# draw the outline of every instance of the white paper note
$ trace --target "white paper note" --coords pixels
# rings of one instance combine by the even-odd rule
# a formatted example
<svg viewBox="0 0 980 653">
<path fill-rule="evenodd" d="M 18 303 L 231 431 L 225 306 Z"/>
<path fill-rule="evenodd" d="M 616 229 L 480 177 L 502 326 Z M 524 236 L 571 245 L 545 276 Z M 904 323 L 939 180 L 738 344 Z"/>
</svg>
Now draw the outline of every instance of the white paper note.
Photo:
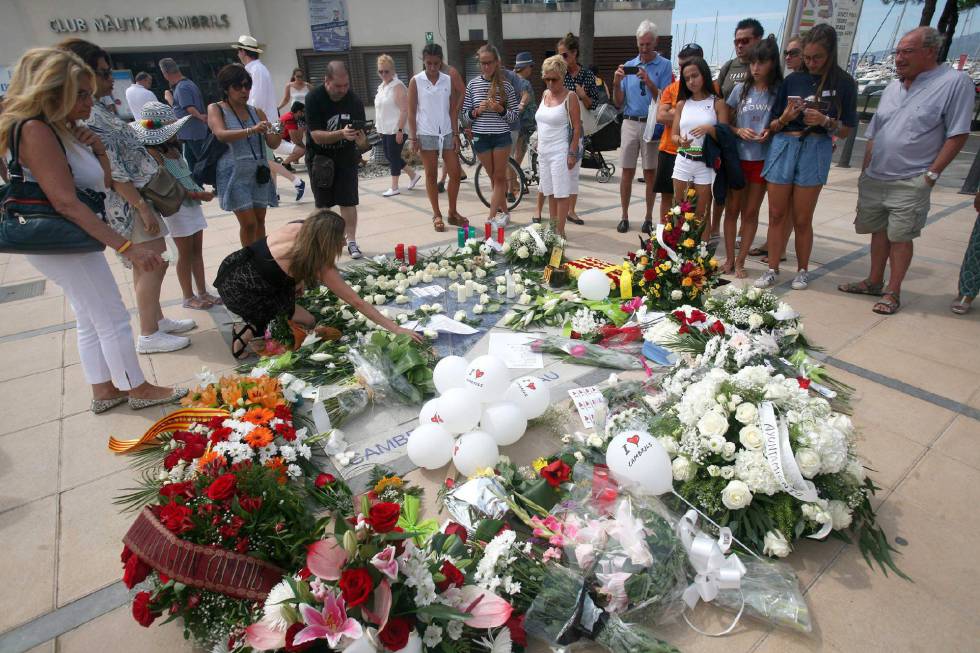
<svg viewBox="0 0 980 653">
<path fill-rule="evenodd" d="M 422 331 L 426 329 L 430 329 L 439 332 L 452 333 L 462 335 L 470 335 L 478 332 L 478 330 L 465 324 L 447 317 L 442 314 L 437 314 L 430 317 L 428 321 L 424 325 L 419 326 L 417 321 L 412 321 L 406 322 L 403 327 L 417 331 Z"/>
<path fill-rule="evenodd" d="M 445 293 L 445 289 L 438 285 L 429 285 L 431 286 L 417 287 L 413 287 L 409 289 L 409 292 L 419 298 L 433 297 L 437 297 Z"/>
<path fill-rule="evenodd" d="M 543 355 L 532 351 L 529 344 L 535 338 L 523 333 L 496 332 L 490 334 L 488 353 L 501 359 L 509 369 L 539 369 L 543 367 Z"/>
<path fill-rule="evenodd" d="M 576 388 L 568 390 L 568 393 L 573 402 L 585 428 L 590 429 L 595 427 L 595 416 L 597 407 L 606 405 L 606 401 L 596 385 L 582 388 Z"/>
</svg>

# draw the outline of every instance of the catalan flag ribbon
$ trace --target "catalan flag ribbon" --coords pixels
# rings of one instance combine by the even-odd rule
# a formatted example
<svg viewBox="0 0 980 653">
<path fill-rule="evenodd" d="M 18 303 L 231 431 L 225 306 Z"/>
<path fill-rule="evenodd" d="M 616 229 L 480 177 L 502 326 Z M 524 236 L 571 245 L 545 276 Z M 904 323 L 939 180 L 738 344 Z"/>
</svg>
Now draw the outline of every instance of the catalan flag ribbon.
<svg viewBox="0 0 980 653">
<path fill-rule="evenodd" d="M 186 408 L 174 412 L 158 421 L 139 438 L 134 439 L 122 440 L 113 437 L 109 438 L 108 446 L 109 450 L 118 453 L 127 453 L 141 446 L 159 444 L 156 439 L 162 434 L 190 428 L 195 423 L 209 420 L 215 417 L 227 417 L 231 414 L 226 410 L 218 408 Z"/>
</svg>

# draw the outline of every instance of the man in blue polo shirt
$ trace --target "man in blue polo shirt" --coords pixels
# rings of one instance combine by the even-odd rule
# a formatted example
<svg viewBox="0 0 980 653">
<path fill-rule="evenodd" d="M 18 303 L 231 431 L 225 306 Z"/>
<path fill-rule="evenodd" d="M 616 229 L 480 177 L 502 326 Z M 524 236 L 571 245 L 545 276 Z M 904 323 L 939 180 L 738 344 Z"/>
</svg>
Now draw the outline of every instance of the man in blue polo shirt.
<svg viewBox="0 0 980 653">
<path fill-rule="evenodd" d="M 641 158 L 645 183 L 646 208 L 645 221 L 651 221 L 654 203 L 654 186 L 658 154 L 659 133 L 654 134 L 655 138 L 649 142 L 644 141 L 643 134 L 651 102 L 657 98 L 661 90 L 672 82 L 673 76 L 670 61 L 656 53 L 655 46 L 657 38 L 656 25 L 645 19 L 639 26 L 636 33 L 638 56 L 617 67 L 613 82 L 613 100 L 616 106 L 622 110 L 624 118 L 621 133 L 621 181 L 620 185 L 621 205 L 621 220 L 617 227 L 617 232 L 624 233 L 629 229 L 628 210 L 636 167 L 637 156 Z"/>
</svg>

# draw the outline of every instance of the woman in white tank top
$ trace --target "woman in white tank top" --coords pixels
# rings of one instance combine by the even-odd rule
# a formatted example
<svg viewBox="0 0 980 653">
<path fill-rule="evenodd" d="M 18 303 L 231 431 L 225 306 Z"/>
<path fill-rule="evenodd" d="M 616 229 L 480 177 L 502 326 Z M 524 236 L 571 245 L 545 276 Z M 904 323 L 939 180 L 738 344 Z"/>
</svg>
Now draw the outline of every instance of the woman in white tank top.
<svg viewBox="0 0 980 653">
<path fill-rule="evenodd" d="M 407 165 L 402 156 L 404 138 L 404 130 L 408 115 L 408 94 L 405 85 L 398 77 L 395 71 L 394 60 L 390 55 L 382 54 L 377 59 L 377 71 L 381 82 L 378 87 L 375 98 L 375 128 L 382 138 L 382 147 L 389 164 L 391 179 L 390 189 L 383 193 L 383 197 L 391 197 L 400 194 L 399 185 L 399 177 L 404 172 L 410 179 L 408 190 L 413 190 L 422 176 Z"/>
<path fill-rule="evenodd" d="M 444 165 L 454 183 L 448 185 L 450 206 L 449 225 L 461 225 L 467 220 L 455 211 L 461 169 L 458 155 L 459 147 L 458 122 L 455 118 L 459 111 L 458 98 L 454 98 L 451 77 L 442 71 L 443 57 L 441 46 L 429 43 L 423 50 L 423 71 L 412 77 L 409 86 L 408 124 L 413 143 L 413 151 L 421 155 L 426 175 L 426 191 L 431 206 L 434 231 L 441 232 L 446 230 L 438 199 L 438 156 L 442 153 Z"/>
<path fill-rule="evenodd" d="M 286 84 L 283 97 L 278 107 L 280 113 L 286 107 L 297 101 L 305 103 L 306 97 L 311 89 L 311 86 L 306 82 L 304 70 L 296 67 L 293 71 L 290 81 Z"/>
<path fill-rule="evenodd" d="M 701 224 L 707 219 L 715 171 L 703 160 L 702 149 L 706 135 L 715 138 L 715 125 L 728 123 L 728 109 L 724 99 L 714 95 L 709 66 L 702 58 L 693 58 L 680 69 L 678 100 L 674 113 L 680 118 L 674 121 L 672 129 L 672 139 L 678 147 L 678 155 L 675 161 L 672 178 L 675 198 L 682 198 L 688 187 L 693 186 L 696 191 L 696 217 Z M 706 224 L 702 236 L 706 239 L 710 232 Z"/>
<path fill-rule="evenodd" d="M 537 146 L 540 176 L 539 190 L 541 195 L 548 198 L 550 220 L 557 233 L 564 238 L 565 234 L 565 225 L 569 212 L 574 179 L 577 175 L 580 158 L 582 133 L 580 111 L 580 104 L 564 85 L 567 66 L 563 58 L 557 55 L 547 58 L 542 64 L 542 75 L 546 88 L 535 116 L 537 127 Z"/>
</svg>

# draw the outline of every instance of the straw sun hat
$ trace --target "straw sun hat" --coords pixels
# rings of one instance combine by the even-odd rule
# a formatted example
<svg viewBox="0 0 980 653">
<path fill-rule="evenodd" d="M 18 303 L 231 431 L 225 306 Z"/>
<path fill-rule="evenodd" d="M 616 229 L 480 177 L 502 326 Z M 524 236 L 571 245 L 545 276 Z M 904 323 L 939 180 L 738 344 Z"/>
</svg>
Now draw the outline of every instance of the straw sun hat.
<svg viewBox="0 0 980 653">
<path fill-rule="evenodd" d="M 190 115 L 178 119 L 172 107 L 166 104 L 156 101 L 151 101 L 144 106 L 140 115 L 130 126 L 136 133 L 138 140 L 145 145 L 158 145 L 169 141 L 191 117 Z"/>
</svg>

